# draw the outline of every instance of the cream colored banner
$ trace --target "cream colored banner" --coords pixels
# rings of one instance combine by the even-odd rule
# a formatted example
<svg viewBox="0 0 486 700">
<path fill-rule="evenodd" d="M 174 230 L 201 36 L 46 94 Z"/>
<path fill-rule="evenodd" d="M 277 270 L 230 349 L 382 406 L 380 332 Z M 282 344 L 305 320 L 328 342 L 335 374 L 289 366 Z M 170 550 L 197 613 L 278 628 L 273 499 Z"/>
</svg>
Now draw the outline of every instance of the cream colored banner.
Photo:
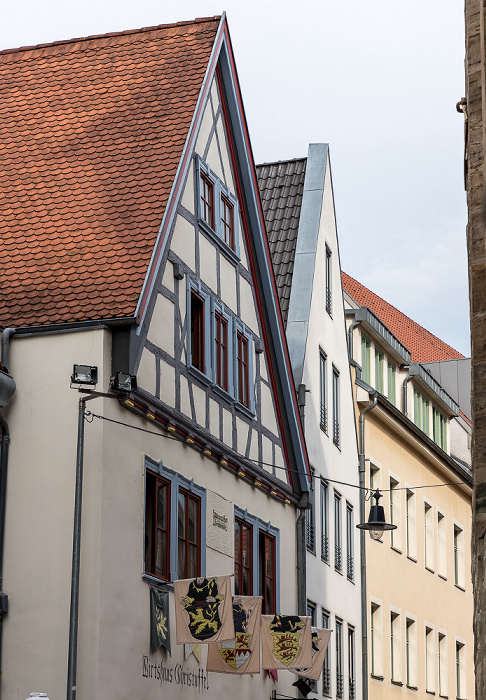
<svg viewBox="0 0 486 700">
<path fill-rule="evenodd" d="M 260 673 L 260 628 L 262 601 L 262 597 L 251 597 L 235 596 L 233 600 L 233 617 L 235 632 L 235 639 L 221 643 L 209 645 L 206 670 L 214 672 L 242 675 L 247 674 Z"/>
<path fill-rule="evenodd" d="M 262 620 L 262 668 L 267 669 L 291 669 L 296 668 L 307 669 L 312 666 L 311 623 L 311 617 L 304 617 L 280 615 L 271 616 L 263 615 Z"/>
<path fill-rule="evenodd" d="M 332 630 L 312 627 L 311 629 L 312 645 L 312 666 L 308 669 L 295 669 L 293 672 L 301 676 L 314 680 L 318 680 L 321 674 L 330 637 Z"/>
<path fill-rule="evenodd" d="M 176 621 L 176 638 L 178 644 L 204 644 L 218 642 L 235 638 L 230 583 L 230 576 L 219 576 L 211 578 L 201 578 L 174 581 Z"/>
</svg>

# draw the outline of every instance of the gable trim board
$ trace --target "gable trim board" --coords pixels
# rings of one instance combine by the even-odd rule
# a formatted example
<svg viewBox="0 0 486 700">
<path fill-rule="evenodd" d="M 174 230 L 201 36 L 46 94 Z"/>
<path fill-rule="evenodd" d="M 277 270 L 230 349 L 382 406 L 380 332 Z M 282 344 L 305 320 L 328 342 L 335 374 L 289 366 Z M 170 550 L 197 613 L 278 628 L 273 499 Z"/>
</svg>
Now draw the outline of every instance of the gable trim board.
<svg viewBox="0 0 486 700">
<path fill-rule="evenodd" d="M 295 383 L 300 384 L 302 380 L 307 340 L 309 319 L 313 288 L 320 220 L 323 203 L 324 190 L 328 158 L 328 144 L 309 144 L 301 210 L 297 237 L 290 298 L 287 322 L 287 337 L 291 356 L 293 360 L 292 366 Z"/>
<path fill-rule="evenodd" d="M 293 488 L 296 480 L 290 468 L 292 462 L 290 458 L 288 438 L 292 446 L 297 470 L 298 490 L 305 492 L 309 489 L 310 469 L 292 376 L 290 359 L 282 320 L 266 233 L 250 142 L 226 19 L 223 15 L 182 154 L 174 184 L 171 191 L 138 306 L 139 324 L 137 330 L 136 367 L 140 360 L 153 309 L 157 282 L 168 259 L 167 252 L 174 226 L 177 209 L 192 161 L 199 128 L 214 78 L 217 82 L 221 95 L 223 115 L 236 183 L 235 183 L 245 240 L 249 253 L 249 265 L 255 285 L 256 302 L 262 323 L 262 333 L 266 351 L 280 430 L 283 437 L 283 447 L 288 469 L 288 478 Z M 274 367 L 287 369 L 279 372 L 279 382 Z"/>
</svg>

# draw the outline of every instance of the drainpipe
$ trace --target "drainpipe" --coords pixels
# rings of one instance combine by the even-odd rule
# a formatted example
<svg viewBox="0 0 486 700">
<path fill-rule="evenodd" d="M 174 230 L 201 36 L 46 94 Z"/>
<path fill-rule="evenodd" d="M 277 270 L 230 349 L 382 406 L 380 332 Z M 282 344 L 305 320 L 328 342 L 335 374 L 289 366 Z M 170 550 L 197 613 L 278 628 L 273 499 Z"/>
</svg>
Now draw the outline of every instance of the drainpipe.
<svg viewBox="0 0 486 700">
<path fill-rule="evenodd" d="M 352 335 L 355 328 L 361 324 L 361 320 L 357 320 L 359 321 L 354 321 L 350 326 L 348 330 L 348 355 L 350 360 L 353 360 L 353 339 Z"/>
<path fill-rule="evenodd" d="M 9 353 L 9 345 L 10 337 L 15 333 L 15 329 L 7 328 L 2 333 L 2 352 L 0 366 L 0 426 L 1 430 L 0 465 L 0 673 L 2 668 L 2 645 L 3 617 L 8 611 L 8 597 L 3 591 L 3 567 L 5 530 L 6 496 L 8 465 L 8 455 L 10 440 L 9 426 L 2 413 L 1 409 L 7 406 L 16 388 L 15 381 L 8 373 Z"/>
<path fill-rule="evenodd" d="M 408 417 L 407 413 L 408 405 L 407 392 L 407 388 L 408 382 L 412 379 L 412 375 L 409 374 L 403 381 L 402 390 L 403 412 L 406 418 L 407 417 Z"/>
<path fill-rule="evenodd" d="M 368 700 L 368 660 L 367 637 L 367 600 L 366 577 L 366 542 L 365 540 L 366 530 L 360 530 L 360 555 L 361 577 L 361 606 L 362 628 L 362 700 Z M 359 432 L 360 436 L 359 453 L 359 476 L 360 498 L 360 522 L 366 522 L 365 503 L 365 474 L 366 470 L 365 453 L 365 414 L 369 411 L 376 407 L 378 399 L 376 390 L 369 393 L 373 398 L 372 402 L 361 411 L 359 418 Z"/>
</svg>

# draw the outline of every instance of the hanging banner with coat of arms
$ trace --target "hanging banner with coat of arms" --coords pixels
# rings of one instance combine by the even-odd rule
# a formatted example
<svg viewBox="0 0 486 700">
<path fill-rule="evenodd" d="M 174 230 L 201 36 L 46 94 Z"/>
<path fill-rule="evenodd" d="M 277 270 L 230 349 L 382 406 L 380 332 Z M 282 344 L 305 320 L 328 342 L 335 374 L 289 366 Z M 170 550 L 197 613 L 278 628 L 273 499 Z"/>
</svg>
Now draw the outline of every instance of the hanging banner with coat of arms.
<svg viewBox="0 0 486 700">
<path fill-rule="evenodd" d="M 292 671 L 303 677 L 314 680 L 318 680 L 321 674 L 330 637 L 332 630 L 313 627 L 311 627 L 312 649 L 312 664 L 310 668 L 306 669 L 296 669 Z"/>
<path fill-rule="evenodd" d="M 233 600 L 233 618 L 235 634 L 234 639 L 208 646 L 207 670 L 215 672 L 241 675 L 246 674 L 260 673 L 260 623 L 262 603 L 262 597 L 236 596 Z"/>
<path fill-rule="evenodd" d="M 150 589 L 150 607 L 151 611 L 150 620 L 150 647 L 152 655 L 161 646 L 165 647 L 170 655 L 171 651 L 170 635 L 169 612 L 169 595 L 167 591 L 162 591 L 152 587 Z"/>
<path fill-rule="evenodd" d="M 307 669 L 312 666 L 311 617 L 304 617 L 284 615 L 262 615 L 262 668 L 267 669 L 290 669 L 294 668 Z"/>
<path fill-rule="evenodd" d="M 225 640 L 234 639 L 234 631 L 230 582 L 230 576 L 218 576 L 210 578 L 200 577 L 199 578 L 174 581 L 174 586 L 176 618 L 176 635 L 178 644 L 203 644 L 219 642 Z"/>
</svg>

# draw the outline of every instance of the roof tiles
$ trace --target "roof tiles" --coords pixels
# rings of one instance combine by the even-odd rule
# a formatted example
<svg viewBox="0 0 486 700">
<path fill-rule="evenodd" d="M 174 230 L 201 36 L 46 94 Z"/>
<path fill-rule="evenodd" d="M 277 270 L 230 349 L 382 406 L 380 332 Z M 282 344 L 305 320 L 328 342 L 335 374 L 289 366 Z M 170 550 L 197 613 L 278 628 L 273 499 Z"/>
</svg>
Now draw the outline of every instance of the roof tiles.
<svg viewBox="0 0 486 700">
<path fill-rule="evenodd" d="M 343 289 L 361 306 L 366 306 L 378 317 L 411 353 L 412 361 L 420 363 L 463 358 L 464 356 L 431 333 L 348 275 L 342 271 Z"/>
<path fill-rule="evenodd" d="M 110 318 L 134 314 L 174 177 L 176 172 L 219 25 L 219 18 L 178 24 L 0 52 L 0 267 L 3 279 L 0 288 L 0 326 L 20 326 Z"/>
<path fill-rule="evenodd" d="M 299 223 L 307 158 L 259 165 L 256 169 L 267 233 L 281 310 L 284 322 L 286 325 L 290 296 L 295 252 Z"/>
</svg>

